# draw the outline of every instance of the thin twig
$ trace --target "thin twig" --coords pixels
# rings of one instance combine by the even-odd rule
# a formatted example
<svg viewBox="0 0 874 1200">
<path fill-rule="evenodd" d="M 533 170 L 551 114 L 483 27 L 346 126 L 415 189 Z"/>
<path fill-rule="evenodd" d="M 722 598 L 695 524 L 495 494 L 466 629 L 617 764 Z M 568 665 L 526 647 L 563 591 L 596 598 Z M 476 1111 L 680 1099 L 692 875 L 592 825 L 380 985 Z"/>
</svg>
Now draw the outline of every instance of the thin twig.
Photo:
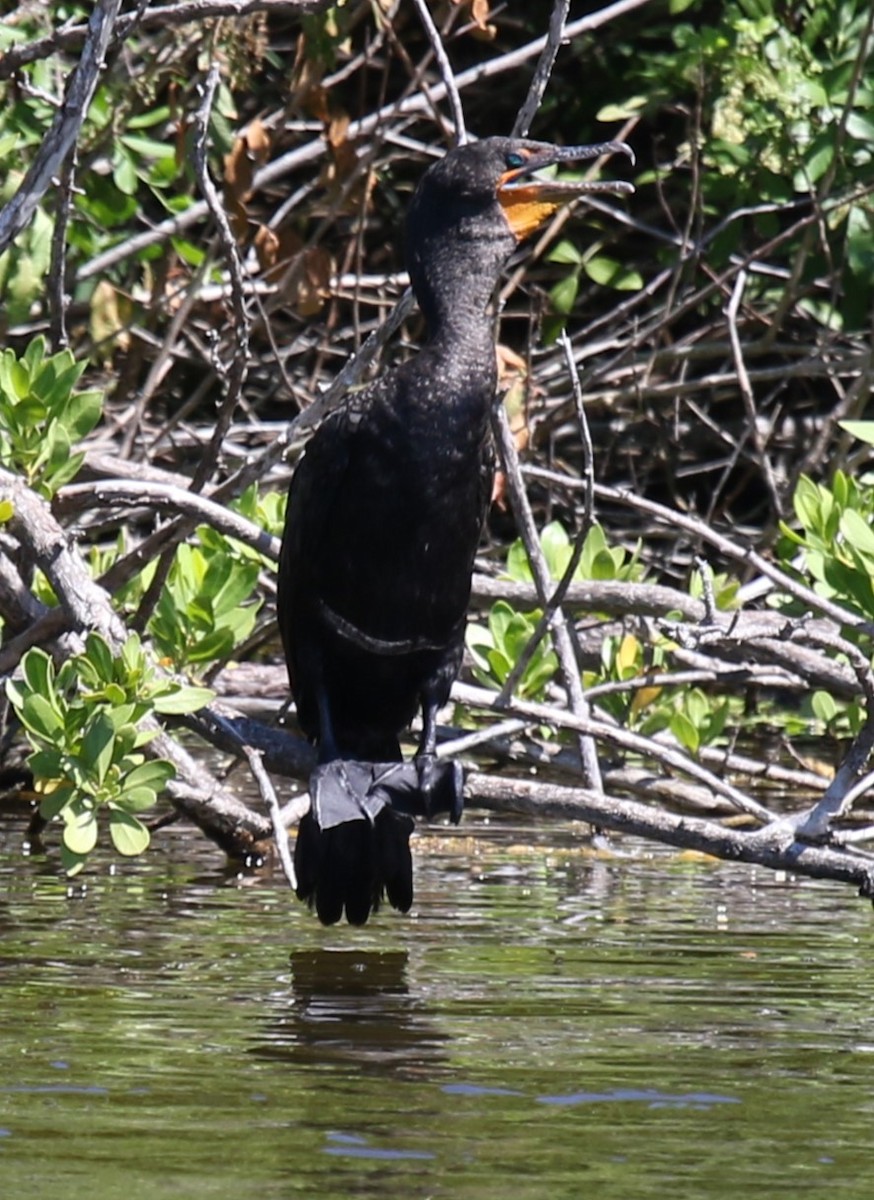
<svg viewBox="0 0 874 1200">
<path fill-rule="evenodd" d="M 467 136 L 463 109 L 453 70 L 438 30 L 429 11 L 426 0 L 413 0 L 429 41 L 439 68 L 454 121 L 456 145 L 463 145 L 467 140 Z"/>
<path fill-rule="evenodd" d="M 492 408 L 492 423 L 514 513 L 522 534 L 538 593 L 544 609 L 548 607 L 552 583 L 548 567 L 540 547 L 537 530 L 524 487 L 519 460 L 503 400 L 499 396 Z M 570 631 L 560 606 L 553 611 L 550 626 L 570 707 L 579 717 L 588 717 L 589 707 L 583 693 L 579 668 Z M 586 784 L 598 791 L 601 787 L 600 771 L 594 743 L 584 730 L 579 738 L 581 766 Z"/>
<path fill-rule="evenodd" d="M 456 682 L 452 694 L 458 701 L 473 707 L 532 718 L 544 724 L 569 729 L 586 736 L 655 760 L 671 770 L 677 770 L 705 784 L 717 794 L 730 799 L 737 809 L 750 815 L 765 823 L 771 823 L 774 818 L 767 808 L 716 775 L 675 747 L 665 745 L 604 720 L 558 708 L 554 706 L 515 697 L 508 703 L 501 702 L 496 693 L 483 688 Z"/>
<path fill-rule="evenodd" d="M 76 160 L 75 149 L 65 160 L 61 168 L 55 201 L 55 212 L 51 243 L 51 258 L 47 282 L 48 303 L 50 318 L 50 340 L 52 349 L 56 352 L 67 347 L 66 312 L 69 299 L 67 292 L 66 234 L 69 222 L 75 179 Z"/>
<path fill-rule="evenodd" d="M 570 5 L 570 0 L 555 0 L 552 11 L 545 43 L 539 57 L 526 98 L 516 117 L 511 136 L 515 138 L 526 137 L 546 89 L 565 30 L 565 24 Z"/>
<path fill-rule="evenodd" d="M 97 0 L 88 25 L 88 31 L 79 61 L 71 74 L 65 98 L 14 196 L 0 212 L 0 254 L 26 228 L 44 195 L 75 145 L 103 66 L 105 54 L 112 38 L 120 6 L 120 0 Z"/>
<path fill-rule="evenodd" d="M 583 479 L 585 484 L 584 509 L 576 534 L 570 557 L 556 586 L 549 597 L 538 622 L 502 687 L 501 696 L 506 698 L 512 695 L 543 639 L 552 625 L 556 613 L 564 602 L 579 565 L 586 540 L 593 521 L 594 509 L 594 451 L 586 417 L 582 392 L 571 345 L 566 332 L 562 331 L 559 342 L 564 352 L 569 375 L 571 379 L 575 405 L 577 411 L 583 449 Z"/>
<path fill-rule="evenodd" d="M 289 848 L 287 831 L 284 824 L 275 788 L 264 766 L 261 752 L 247 745 L 242 748 L 258 787 L 260 794 L 268 810 L 273 828 L 275 844 L 285 877 L 291 889 L 296 891 L 297 885 L 296 875 Z"/>
<path fill-rule="evenodd" d="M 213 62 L 208 73 L 202 101 L 195 116 L 194 159 L 198 182 L 218 231 L 219 237 L 228 265 L 234 321 L 234 339 L 230 365 L 224 378 L 225 392 L 211 440 L 198 462 L 190 485 L 192 491 L 200 491 L 212 473 L 244 387 L 249 365 L 249 321 L 246 305 L 242 263 L 237 245 L 220 198 L 210 175 L 207 158 L 208 131 L 213 102 L 220 80 L 220 70 L 217 62 Z"/>
<path fill-rule="evenodd" d="M 759 426 L 754 394 L 745 363 L 737 325 L 738 313 L 747 281 L 747 271 L 741 268 L 738 272 L 726 312 L 733 358 L 738 382 L 747 418 L 749 436 L 761 466 L 774 511 L 779 516 L 783 515 L 782 498 Z"/>
<path fill-rule="evenodd" d="M 63 514 L 86 512 L 92 516 L 99 505 L 113 507 L 117 506 L 143 508 L 152 511 L 166 510 L 175 514 L 184 514 L 198 522 L 209 525 L 228 537 L 234 538 L 265 556 L 278 560 L 280 540 L 221 504 L 181 487 L 141 480 L 110 479 L 93 481 L 86 484 L 71 484 L 60 490 L 55 501 L 55 510 Z"/>
<path fill-rule="evenodd" d="M 97 255 L 78 271 L 79 280 L 103 274 L 112 266 L 152 245 L 183 233 L 202 220 L 208 211 L 205 202 L 198 202 L 177 217 L 168 218 L 121 244 Z M 432 85 L 427 95 L 420 91 L 399 102 L 388 103 L 362 119 L 350 122 L 346 137 L 350 143 L 364 140 L 389 119 L 399 119 L 426 111 L 432 101 L 438 101 L 446 96 L 446 86 L 443 82 Z M 482 81 L 512 71 L 541 52 L 548 40 L 543 36 L 505 54 L 476 65 L 453 77 L 459 92 Z M 252 186 L 255 191 L 265 188 L 303 166 L 321 159 L 328 151 L 326 140 L 320 136 L 307 144 L 294 149 L 267 164 L 256 172 Z M 566 25 L 565 38 L 571 39 L 584 32 L 589 32 L 648 4 L 651 0 L 616 0 L 616 2 Z"/>
</svg>

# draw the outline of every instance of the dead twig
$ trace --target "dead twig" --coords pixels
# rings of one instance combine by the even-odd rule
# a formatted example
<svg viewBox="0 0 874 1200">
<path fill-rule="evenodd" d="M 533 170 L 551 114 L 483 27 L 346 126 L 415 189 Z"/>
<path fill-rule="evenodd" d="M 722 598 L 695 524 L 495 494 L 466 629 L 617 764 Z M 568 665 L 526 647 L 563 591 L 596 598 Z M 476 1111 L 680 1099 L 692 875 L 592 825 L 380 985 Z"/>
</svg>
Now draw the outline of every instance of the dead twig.
<svg viewBox="0 0 874 1200">
<path fill-rule="evenodd" d="M 97 0 L 92 13 L 80 58 L 70 77 L 66 95 L 18 189 L 0 213 L 0 254 L 27 227 L 37 207 L 75 145 L 103 66 L 105 56 L 113 36 L 120 6 L 120 0 Z"/>
<path fill-rule="evenodd" d="M 538 594 L 544 610 L 548 609 L 552 583 L 548 567 L 540 547 L 537 530 L 524 486 L 516 448 L 503 400 L 500 396 L 492 407 L 492 426 L 503 471 L 507 478 L 508 490 L 516 521 L 522 535 Z M 584 696 L 574 646 L 564 614 L 559 606 L 552 611 L 549 623 L 570 707 L 575 714 L 583 718 L 588 716 L 588 704 Z M 600 771 L 594 743 L 584 730 L 580 730 L 579 741 L 582 771 L 586 784 L 596 790 L 600 789 Z M 505 701 L 509 698 L 502 694 L 501 701 Z"/>
</svg>

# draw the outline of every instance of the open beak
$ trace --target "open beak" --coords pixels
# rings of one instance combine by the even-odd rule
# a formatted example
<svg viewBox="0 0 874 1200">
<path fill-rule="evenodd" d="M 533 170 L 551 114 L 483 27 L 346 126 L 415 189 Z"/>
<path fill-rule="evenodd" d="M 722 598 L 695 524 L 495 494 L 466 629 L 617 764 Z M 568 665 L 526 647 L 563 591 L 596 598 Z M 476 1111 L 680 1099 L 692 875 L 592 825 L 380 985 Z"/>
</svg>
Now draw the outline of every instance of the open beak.
<svg viewBox="0 0 874 1200">
<path fill-rule="evenodd" d="M 594 193 L 631 194 L 635 189 L 629 182 L 617 180 L 570 180 L 555 176 L 545 177 L 537 173 L 564 163 L 576 163 L 618 153 L 627 155 L 634 164 L 634 151 L 624 142 L 608 142 L 600 144 L 568 147 L 546 147 L 542 150 L 522 150 L 525 160 L 521 166 L 508 169 L 498 180 L 497 196 L 512 231 L 519 241 L 530 235 L 561 207 L 579 197 Z"/>
</svg>

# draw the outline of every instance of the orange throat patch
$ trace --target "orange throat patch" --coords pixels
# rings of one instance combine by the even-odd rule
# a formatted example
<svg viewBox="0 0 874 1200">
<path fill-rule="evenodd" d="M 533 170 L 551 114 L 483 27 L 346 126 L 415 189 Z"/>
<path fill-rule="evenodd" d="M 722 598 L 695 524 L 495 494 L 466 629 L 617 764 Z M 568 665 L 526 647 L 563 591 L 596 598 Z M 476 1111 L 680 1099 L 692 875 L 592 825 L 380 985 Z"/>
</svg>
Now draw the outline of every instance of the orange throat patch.
<svg viewBox="0 0 874 1200">
<path fill-rule="evenodd" d="M 535 185 L 513 189 L 498 189 L 498 199 L 510 227 L 516 237 L 520 241 L 532 234 L 552 216 L 562 205 L 561 201 L 547 199 L 539 195 L 540 189 Z"/>
</svg>

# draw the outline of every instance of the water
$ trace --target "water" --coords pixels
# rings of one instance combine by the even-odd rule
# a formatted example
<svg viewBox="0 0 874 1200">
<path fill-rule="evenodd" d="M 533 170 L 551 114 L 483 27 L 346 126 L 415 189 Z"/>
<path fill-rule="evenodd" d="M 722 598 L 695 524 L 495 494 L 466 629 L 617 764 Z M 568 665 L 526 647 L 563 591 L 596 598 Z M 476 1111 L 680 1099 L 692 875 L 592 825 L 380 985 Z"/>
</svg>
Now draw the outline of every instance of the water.
<svg viewBox="0 0 874 1200">
<path fill-rule="evenodd" d="M 0 827 L 0 1185 L 4 1198 L 60 1196 L 67 1200 L 235 1197 L 576 1198 L 595 1190 L 600 1199 L 736 1197 L 749 1187 L 764 1195 L 868 1197 L 874 1193 L 874 1043 L 872 909 L 848 889 L 626 845 L 630 855 L 608 859 L 583 851 L 570 828 L 549 831 L 551 848 L 523 827 L 418 841 L 416 906 L 412 918 L 386 912 L 365 929 L 322 929 L 273 877 L 240 880 L 222 873 L 217 856 L 192 836 L 171 832 L 145 860 L 109 874 L 108 861 L 69 892 L 50 860 L 20 857 L 21 828 L 7 819 Z"/>
</svg>

